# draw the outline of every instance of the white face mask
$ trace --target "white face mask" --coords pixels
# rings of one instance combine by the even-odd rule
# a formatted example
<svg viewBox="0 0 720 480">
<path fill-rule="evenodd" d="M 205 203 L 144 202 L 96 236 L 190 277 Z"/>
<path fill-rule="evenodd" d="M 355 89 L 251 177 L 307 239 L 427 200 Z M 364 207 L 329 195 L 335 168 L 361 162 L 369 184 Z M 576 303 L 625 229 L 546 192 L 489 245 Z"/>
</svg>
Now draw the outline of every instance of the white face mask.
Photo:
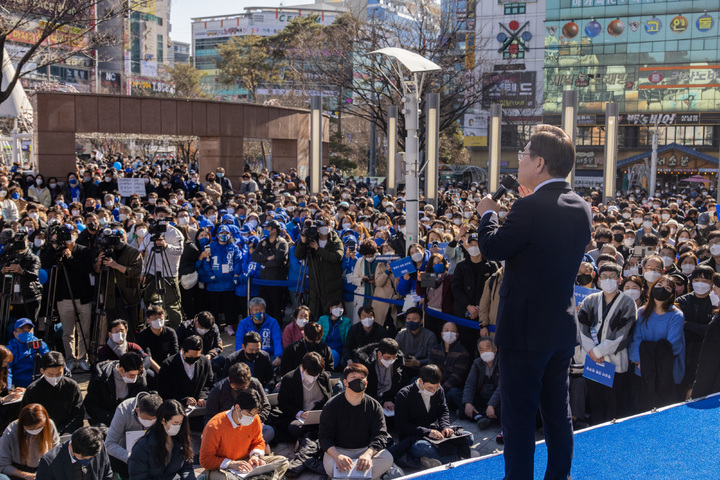
<svg viewBox="0 0 720 480">
<path fill-rule="evenodd" d="M 624 291 L 623 292 L 623 293 L 635 301 L 639 299 L 641 295 L 641 291 L 637 289 L 628 289 Z"/>
<path fill-rule="evenodd" d="M 623 218 L 628 219 L 632 216 L 631 215 L 629 212 L 625 212 L 622 214 Z"/>
<path fill-rule="evenodd" d="M 423 260 L 424 256 L 425 255 L 421 252 L 414 252 L 411 257 L 414 262 L 419 262 Z"/>
<path fill-rule="evenodd" d="M 179 432 L 182 425 L 169 425 L 166 429 L 167 434 L 172 437 L 177 435 Z"/>
<path fill-rule="evenodd" d="M 684 243 L 690 240 L 686 237 L 681 237 L 677 239 L 677 243 L 680 244 Z"/>
<path fill-rule="evenodd" d="M 329 227 L 325 226 L 323 226 L 318 228 L 318 233 L 321 235 L 327 235 L 329 232 Z"/>
<path fill-rule="evenodd" d="M 615 292 L 618 287 L 618 281 L 613 279 L 609 278 L 607 279 L 602 279 L 599 281 L 599 285 L 603 292 L 607 294 L 611 294 Z"/>
<path fill-rule="evenodd" d="M 371 317 L 366 317 L 361 320 L 362 325 L 367 328 L 371 327 L 373 325 L 374 321 L 375 320 Z"/>
<path fill-rule="evenodd" d="M 480 250 L 478 246 L 469 246 L 467 250 L 469 255 L 472 256 L 476 256 L 480 255 Z"/>
<path fill-rule="evenodd" d="M 709 284 L 703 282 L 697 281 L 696 281 L 692 283 L 693 289 L 696 293 L 700 295 L 704 295 L 706 294 L 711 290 L 712 286 Z"/>
<path fill-rule="evenodd" d="M 119 345 L 124 343 L 126 339 L 126 334 L 124 333 L 113 333 L 112 332 L 111 337 L 113 341 L 114 342 Z"/>
<path fill-rule="evenodd" d="M 483 352 L 479 355 L 484 362 L 489 363 L 493 361 L 495 357 L 495 353 L 491 351 L 492 352 Z"/>
<path fill-rule="evenodd" d="M 462 224 L 462 219 L 458 218 L 457 218 L 453 220 L 453 223 L 458 226 Z"/>
<path fill-rule="evenodd" d="M 711 254 L 714 256 L 716 256 L 720 255 L 720 245 L 716 244 L 713 244 L 709 249 Z"/>
<path fill-rule="evenodd" d="M 55 386 L 59 383 L 62 378 L 62 375 L 57 377 L 50 377 L 46 375 L 43 375 L 44 379 L 52 386 L 54 387 Z"/>
<path fill-rule="evenodd" d="M 467 211 L 463 213 L 464 218 L 471 218 L 473 214 L 471 211 Z"/>
<path fill-rule="evenodd" d="M 635 217 L 637 218 L 633 218 L 633 222 L 635 225 L 639 225 L 643 223 L 643 221 L 641 217 Z"/>
<path fill-rule="evenodd" d="M 645 272 L 643 276 L 644 276 L 645 280 L 650 283 L 654 283 L 661 275 L 660 273 L 653 271 L 647 271 L 649 272 Z"/>
<path fill-rule="evenodd" d="M 457 339 L 457 333 L 448 331 L 444 332 L 442 332 L 442 337 L 445 342 L 449 344 L 450 344 L 454 343 Z"/>
<path fill-rule="evenodd" d="M 151 427 L 156 423 L 156 419 L 150 420 L 148 420 L 141 418 L 138 416 L 137 418 L 140 424 L 146 429 Z"/>
<path fill-rule="evenodd" d="M 242 414 L 240 421 L 240 424 L 244 426 L 248 426 L 252 424 L 255 418 L 255 416 L 250 416 Z"/>
<path fill-rule="evenodd" d="M 338 308 L 336 307 L 331 310 L 332 315 L 336 317 L 341 317 L 344 312 L 344 309 L 342 308 Z"/>
<path fill-rule="evenodd" d="M 505 211 L 500 211 L 498 214 L 499 218 L 503 219 L 504 218 L 507 216 L 507 212 Z"/>
<path fill-rule="evenodd" d="M 196 330 L 199 335 L 204 335 L 209 332 L 209 329 L 206 329 L 198 327 Z"/>
<path fill-rule="evenodd" d="M 647 229 L 651 229 L 653 225 L 653 222 L 649 221 L 644 221 L 643 223 L 643 227 Z"/>
<path fill-rule="evenodd" d="M 668 214 L 662 214 L 661 217 L 664 222 L 666 222 L 670 219 L 670 215 Z"/>
<path fill-rule="evenodd" d="M 689 275 L 695 270 L 696 266 L 697 265 L 691 264 L 684 264 L 682 265 L 681 266 L 681 270 L 683 274 Z"/>
<path fill-rule="evenodd" d="M 181 225 L 189 225 L 190 222 L 188 217 L 183 216 L 178 218 L 178 224 Z"/>
<path fill-rule="evenodd" d="M 141 228 L 136 231 L 136 235 L 139 237 L 144 237 L 146 236 L 148 231 L 144 228 Z"/>
<path fill-rule="evenodd" d="M 164 326 L 165 320 L 163 319 L 159 319 L 157 320 L 152 320 L 151 323 L 151 327 L 156 329 L 160 329 Z"/>
<path fill-rule="evenodd" d="M 133 378 L 129 378 L 125 376 L 122 376 L 122 380 L 127 384 L 132 384 L 136 383 L 137 379 L 137 376 Z"/>
<path fill-rule="evenodd" d="M 712 291 L 709 296 L 710 299 L 713 306 L 718 306 L 719 302 L 720 304 L 720 299 L 714 291 Z"/>
<path fill-rule="evenodd" d="M 672 257 L 664 256 L 660 258 L 663 260 L 664 265 L 666 268 L 671 266 L 674 262 L 674 260 Z"/>
<path fill-rule="evenodd" d="M 347 230 L 351 228 L 353 226 L 349 223 L 343 223 L 342 226 L 343 230 Z"/>
<path fill-rule="evenodd" d="M 26 428 L 25 431 L 27 434 L 32 435 L 36 435 L 42 432 L 43 431 L 43 427 L 41 426 L 40 428 L 32 430 Z"/>
<path fill-rule="evenodd" d="M 308 319 L 304 318 L 297 318 L 296 321 L 297 326 L 301 329 L 303 329 L 308 322 Z"/>
<path fill-rule="evenodd" d="M 637 275 L 638 273 L 638 268 L 639 267 L 635 266 L 623 271 L 623 276 L 626 277 L 633 275 Z"/>
<path fill-rule="evenodd" d="M 381 357 L 380 361 L 382 365 L 386 368 L 390 368 L 393 365 L 394 361 L 395 360 L 390 360 L 382 359 Z"/>
</svg>

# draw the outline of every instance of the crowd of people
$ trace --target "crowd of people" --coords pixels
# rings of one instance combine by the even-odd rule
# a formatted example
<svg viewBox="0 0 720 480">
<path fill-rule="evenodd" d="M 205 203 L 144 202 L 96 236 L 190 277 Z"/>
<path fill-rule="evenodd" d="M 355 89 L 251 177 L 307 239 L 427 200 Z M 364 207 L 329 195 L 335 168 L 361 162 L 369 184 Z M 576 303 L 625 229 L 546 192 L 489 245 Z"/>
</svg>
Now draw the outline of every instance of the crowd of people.
<svg viewBox="0 0 720 480">
<path fill-rule="evenodd" d="M 369 178 L 346 176 L 331 166 L 323 171 L 321 191 L 314 194 L 296 172 L 244 171 L 235 186 L 220 167 L 200 178 L 199 167 L 165 157 L 142 159 L 119 155 L 78 161 L 78 170 L 60 179 L 0 167 L 0 195 L 3 284 L 1 308 L 5 346 L 0 346 L 0 422 L 5 430 L 0 440 L 0 478 L 73 478 L 80 468 L 86 478 L 195 478 L 194 463 L 201 465 L 209 479 L 259 474 L 293 477 L 308 469 L 330 476 L 354 469 L 379 479 L 394 466 L 419 470 L 470 457 L 473 436 L 452 422 L 471 419 L 481 428 L 501 424 L 500 379 L 494 338 L 505 265 L 483 258 L 478 244 L 479 202 L 487 192 L 484 186 L 451 181 L 441 186 L 437 206 L 420 199 L 420 219 L 406 219 L 404 197 Z M 579 428 L 720 391 L 720 320 L 716 320 L 720 295 L 720 235 L 714 197 L 705 189 L 667 189 L 650 198 L 641 187 L 604 204 L 598 192 L 578 192 L 592 205 L 594 232 L 577 275 L 579 342 L 571 369 L 570 389 L 573 423 Z M 583 376 L 587 361 L 615 367 L 610 387 Z M 146 194 L 120 195 L 118 181 L 124 178 L 143 178 Z M 271 453 L 271 443 L 297 440 L 297 452 L 288 459 Z M 503 197 L 498 222 L 513 222 L 512 205 L 522 192 Z M 406 242 L 406 221 L 419 221 L 420 242 Z M 408 257 L 414 272 L 395 276 L 392 262 Z M 91 373 L 85 396 L 72 378 L 73 372 Z M 203 432 L 199 452 L 194 452 L 190 432 Z M 224 354 L 223 337 L 235 339 L 234 353 Z"/>
</svg>

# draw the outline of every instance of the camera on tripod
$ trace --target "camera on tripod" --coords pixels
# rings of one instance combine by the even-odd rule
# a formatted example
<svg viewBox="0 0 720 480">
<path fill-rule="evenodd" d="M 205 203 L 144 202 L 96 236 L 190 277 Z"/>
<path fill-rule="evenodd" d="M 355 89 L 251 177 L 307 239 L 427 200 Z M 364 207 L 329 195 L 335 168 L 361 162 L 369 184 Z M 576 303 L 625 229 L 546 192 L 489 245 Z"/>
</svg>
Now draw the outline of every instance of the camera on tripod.
<svg viewBox="0 0 720 480">
<path fill-rule="evenodd" d="M 307 243 L 311 243 L 311 242 L 319 240 L 319 234 L 318 227 L 324 226 L 324 222 L 320 220 L 312 221 L 314 220 L 306 220 L 304 224 L 303 229 L 301 232 L 301 236 L 305 237 Z"/>
<path fill-rule="evenodd" d="M 28 236 L 27 230 L 22 226 L 16 233 L 11 230 L 2 231 L 2 240 L 0 244 L 2 251 L 1 263 L 5 266 L 13 264 L 17 262 L 17 253 L 25 249 L 26 247 L 26 240 Z"/>
<path fill-rule="evenodd" d="M 113 258 L 115 251 L 123 245 L 123 231 L 116 228 L 104 228 L 99 234 L 97 242 L 99 248 L 106 258 Z"/>
<path fill-rule="evenodd" d="M 150 241 L 155 242 L 161 238 L 162 234 L 166 233 L 167 229 L 168 221 L 164 219 L 150 220 L 148 224 L 148 232 L 150 235 Z"/>
</svg>

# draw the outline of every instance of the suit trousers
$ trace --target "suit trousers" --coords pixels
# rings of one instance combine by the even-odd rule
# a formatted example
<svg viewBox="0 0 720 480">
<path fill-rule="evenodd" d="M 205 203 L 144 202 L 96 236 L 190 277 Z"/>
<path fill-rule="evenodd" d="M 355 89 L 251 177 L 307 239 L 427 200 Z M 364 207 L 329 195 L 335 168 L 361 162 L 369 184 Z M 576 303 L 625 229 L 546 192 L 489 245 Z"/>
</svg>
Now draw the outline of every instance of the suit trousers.
<svg viewBox="0 0 720 480">
<path fill-rule="evenodd" d="M 372 459 L 372 479 L 377 480 L 393 466 L 393 457 L 388 450 L 383 449 L 375 454 Z M 347 449 L 336 447 L 338 452 L 351 458 L 355 461 L 368 449 L 366 448 L 354 449 Z M 335 459 L 325 452 L 323 460 L 323 465 L 328 476 L 332 479 L 335 465 Z"/>
<path fill-rule="evenodd" d="M 87 361 L 87 347 L 90 347 L 91 341 L 91 303 L 83 304 L 79 300 L 75 299 L 75 305 L 79 319 L 79 328 L 76 328 L 76 318 L 72 300 L 61 300 L 57 302 L 57 310 L 62 325 L 63 333 L 62 338 L 66 361 Z M 77 345 L 77 356 L 75 351 Z"/>
<path fill-rule="evenodd" d="M 504 438 L 505 480 L 532 480 L 534 472 L 535 430 L 536 413 L 540 408 L 548 454 L 548 462 L 544 479 L 549 480 L 569 479 L 573 452 L 573 437 L 572 420 L 569 404 L 569 365 L 575 349 L 571 348 L 557 351 L 537 352 L 510 349 L 501 347 L 499 351 L 498 364 L 502 385 L 501 389 L 502 421 Z"/>
</svg>

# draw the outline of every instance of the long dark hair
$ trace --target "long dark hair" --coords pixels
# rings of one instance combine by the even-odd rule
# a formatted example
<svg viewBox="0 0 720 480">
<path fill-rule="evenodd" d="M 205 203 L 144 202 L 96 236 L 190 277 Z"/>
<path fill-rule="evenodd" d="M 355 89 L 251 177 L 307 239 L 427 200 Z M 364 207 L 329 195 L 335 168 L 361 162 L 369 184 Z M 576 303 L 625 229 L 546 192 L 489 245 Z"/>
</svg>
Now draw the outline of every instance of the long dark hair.
<svg viewBox="0 0 720 480">
<path fill-rule="evenodd" d="M 41 448 L 40 455 L 41 456 L 48 452 L 53 446 L 53 433 L 50 418 L 45 408 L 41 404 L 33 403 L 25 406 L 20 412 L 17 422 L 17 438 L 20 456 L 23 461 L 27 462 L 29 455 L 29 447 L 24 428 L 27 426 L 34 426 L 41 423 L 43 428 L 39 435 L 39 440 L 34 444 Z"/>
<path fill-rule="evenodd" d="M 5 389 L 8 385 L 8 379 L 9 365 L 13 360 L 13 355 L 11 351 L 4 346 L 0 344 L 0 391 Z"/>
<path fill-rule="evenodd" d="M 676 298 L 676 283 L 671 275 L 664 274 L 651 286 L 648 289 L 648 297 L 642 315 L 642 321 L 647 322 L 652 313 L 655 311 L 655 300 L 653 292 L 654 286 L 658 285 L 664 280 L 666 280 L 672 291 L 670 297 L 664 302 L 662 306 L 665 312 L 669 311 L 672 307 Z"/>
<path fill-rule="evenodd" d="M 147 434 L 155 437 L 156 441 L 156 457 L 161 460 L 163 465 L 167 465 L 170 460 L 170 452 L 166 447 L 168 435 L 162 420 L 169 422 L 174 416 L 183 415 L 183 421 L 179 433 L 173 438 L 173 442 L 180 442 L 184 453 L 185 460 L 191 462 L 193 459 L 193 451 L 190 436 L 190 431 L 188 419 L 185 413 L 185 410 L 179 402 L 171 399 L 163 402 L 160 406 L 157 411 L 155 424 L 149 430 Z"/>
</svg>

